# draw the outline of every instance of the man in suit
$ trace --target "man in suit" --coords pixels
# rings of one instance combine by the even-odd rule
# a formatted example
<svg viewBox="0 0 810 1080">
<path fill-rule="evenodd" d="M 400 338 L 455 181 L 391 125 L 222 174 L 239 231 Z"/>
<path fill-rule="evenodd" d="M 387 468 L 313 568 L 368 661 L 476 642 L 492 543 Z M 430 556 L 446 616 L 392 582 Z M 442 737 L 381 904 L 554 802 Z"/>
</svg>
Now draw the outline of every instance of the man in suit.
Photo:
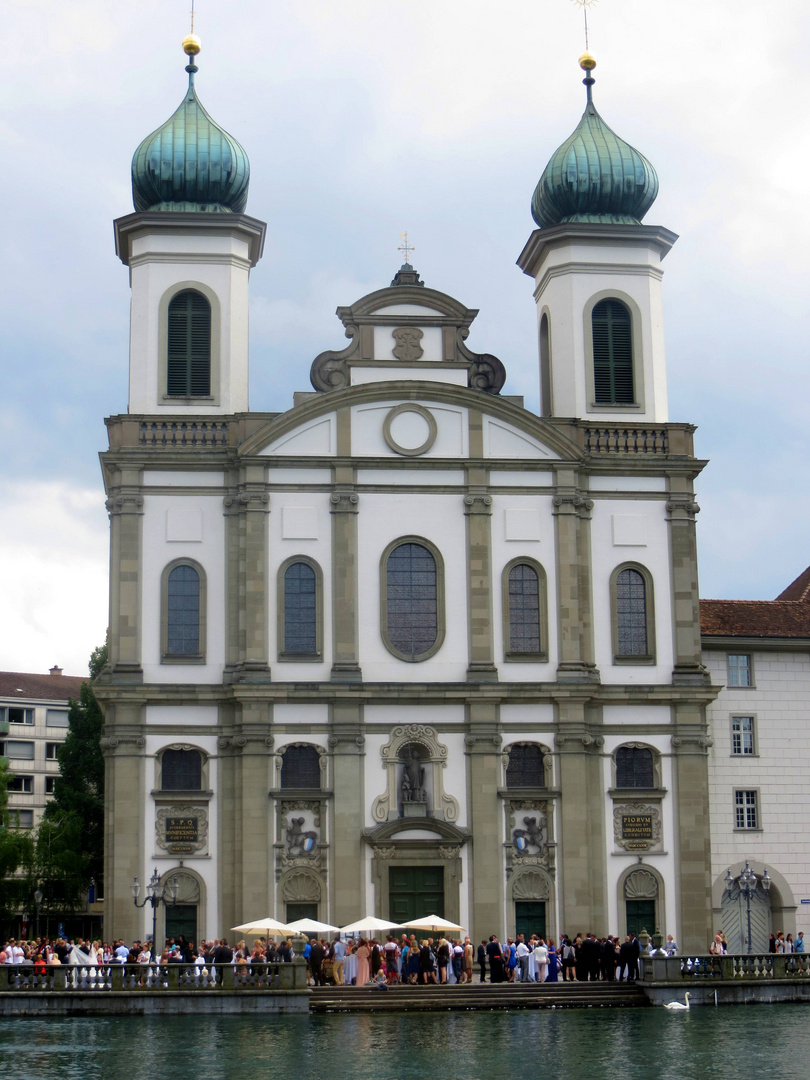
<svg viewBox="0 0 810 1080">
<path fill-rule="evenodd" d="M 311 941 L 311 949 L 309 959 L 310 970 L 315 986 L 321 986 L 325 985 L 323 970 L 323 962 L 325 954 L 325 950 L 318 940 L 314 938 Z"/>
</svg>

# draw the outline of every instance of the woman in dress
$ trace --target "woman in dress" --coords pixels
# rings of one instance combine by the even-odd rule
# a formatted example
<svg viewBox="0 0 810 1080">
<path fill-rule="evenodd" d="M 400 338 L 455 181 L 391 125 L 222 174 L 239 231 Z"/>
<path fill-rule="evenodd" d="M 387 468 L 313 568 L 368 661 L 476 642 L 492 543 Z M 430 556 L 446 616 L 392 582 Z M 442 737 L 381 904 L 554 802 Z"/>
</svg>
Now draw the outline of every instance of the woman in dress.
<svg viewBox="0 0 810 1080">
<path fill-rule="evenodd" d="M 546 942 L 548 954 L 548 973 L 545 981 L 557 983 L 558 981 L 559 963 L 557 951 L 553 939 L 549 938 Z"/>
<path fill-rule="evenodd" d="M 419 978 L 420 970 L 420 952 L 418 943 L 414 935 L 409 938 L 406 969 L 407 980 L 411 984 L 416 984 Z"/>
<path fill-rule="evenodd" d="M 359 947 L 356 949 L 355 954 L 357 958 L 357 965 L 356 986 L 365 986 L 370 980 L 370 963 L 371 951 L 365 939 L 361 939 Z"/>
<path fill-rule="evenodd" d="M 440 938 L 437 953 L 437 960 L 439 972 L 439 982 L 444 985 L 448 980 L 447 973 L 448 964 L 450 961 L 450 949 L 448 941 L 444 938 Z"/>
<path fill-rule="evenodd" d="M 538 982 L 542 983 L 546 981 L 548 971 L 549 959 L 549 950 L 542 938 L 539 938 L 533 952 L 536 968 L 536 978 Z"/>
</svg>

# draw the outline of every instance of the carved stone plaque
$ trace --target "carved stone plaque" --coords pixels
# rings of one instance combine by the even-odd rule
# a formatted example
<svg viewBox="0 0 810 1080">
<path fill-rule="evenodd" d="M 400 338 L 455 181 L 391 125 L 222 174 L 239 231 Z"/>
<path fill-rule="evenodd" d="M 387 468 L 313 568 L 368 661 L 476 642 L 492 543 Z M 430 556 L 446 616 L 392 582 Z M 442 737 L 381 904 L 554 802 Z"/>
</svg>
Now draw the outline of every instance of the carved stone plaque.
<svg viewBox="0 0 810 1080">
<path fill-rule="evenodd" d="M 662 837 L 662 822 L 660 806 L 648 803 L 622 803 L 614 806 L 614 840 L 617 847 L 627 851 L 647 851 L 661 847 Z"/>
<path fill-rule="evenodd" d="M 158 810 L 156 817 L 156 840 L 158 847 L 173 854 L 193 854 L 204 852 L 207 847 L 208 835 L 208 823 L 207 808 L 193 805 L 175 805 Z"/>
<path fill-rule="evenodd" d="M 401 327 L 393 330 L 392 334 L 397 344 L 392 350 L 393 355 L 401 361 L 406 363 L 418 360 L 425 354 L 420 342 L 424 335 L 422 330 L 416 327 Z"/>
</svg>

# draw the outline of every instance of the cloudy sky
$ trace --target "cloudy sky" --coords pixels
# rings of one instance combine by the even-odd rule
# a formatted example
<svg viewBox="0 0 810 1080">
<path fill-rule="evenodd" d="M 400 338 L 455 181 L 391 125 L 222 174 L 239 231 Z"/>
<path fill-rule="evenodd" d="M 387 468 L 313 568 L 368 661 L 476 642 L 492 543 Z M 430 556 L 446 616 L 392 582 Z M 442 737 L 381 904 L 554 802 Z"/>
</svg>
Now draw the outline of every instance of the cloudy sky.
<svg viewBox="0 0 810 1080">
<path fill-rule="evenodd" d="M 579 121 L 585 95 L 576 61 L 583 48 L 581 12 L 571 0 L 414 0 L 406 5 L 367 0 L 267 2 L 198 0 L 197 31 L 203 41 L 197 90 L 208 111 L 246 146 L 253 167 L 248 212 L 269 222 L 265 257 L 252 276 L 251 407 L 269 412 L 288 408 L 295 389 L 308 389 L 309 363 L 318 352 L 345 344 L 333 309 L 387 283 L 399 264 L 398 235 L 408 229 L 423 280 L 481 311 L 468 343 L 504 360 L 508 387 L 538 409 L 538 384 L 532 284 L 514 264 L 532 228 L 529 200 L 546 161 Z M 699 483 L 701 591 L 705 597 L 772 598 L 810 562 L 807 427 L 810 214 L 806 195 L 810 160 L 803 79 L 810 15 L 801 0 L 707 4 L 705 0 L 602 0 L 591 9 L 591 50 L 597 58 L 595 101 L 606 122 L 654 162 L 661 191 L 645 222 L 670 228 L 681 236 L 664 265 L 671 420 L 695 422 L 697 454 L 711 461 Z M 107 616 L 107 525 L 97 454 L 105 445 L 104 417 L 127 411 L 128 291 L 127 269 L 115 258 L 111 221 L 132 210 L 128 171 L 135 146 L 177 108 L 187 84 L 180 42 L 187 31 L 190 0 L 142 0 L 129 6 L 101 0 L 5 0 L 0 85 L 2 304 L 0 428 L 0 669 L 42 672 L 55 663 L 82 675 L 91 649 L 104 639 Z"/>
</svg>

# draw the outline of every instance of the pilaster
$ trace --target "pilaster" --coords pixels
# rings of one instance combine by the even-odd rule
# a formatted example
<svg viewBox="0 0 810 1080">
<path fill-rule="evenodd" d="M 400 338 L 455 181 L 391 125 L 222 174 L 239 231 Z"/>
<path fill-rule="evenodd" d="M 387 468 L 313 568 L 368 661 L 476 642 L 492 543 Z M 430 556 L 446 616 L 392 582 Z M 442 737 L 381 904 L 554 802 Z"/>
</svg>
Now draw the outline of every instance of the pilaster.
<svg viewBox="0 0 810 1080">
<path fill-rule="evenodd" d="M 674 662 L 673 683 L 677 685 L 707 685 L 710 679 L 701 657 L 700 619 L 695 518 L 700 509 L 694 498 L 691 479 L 673 476 L 670 482 L 670 497 L 666 506 L 671 548 Z"/>
<path fill-rule="evenodd" d="M 494 660 L 491 520 L 493 499 L 486 491 L 487 469 L 471 468 L 467 470 L 467 493 L 464 497 L 464 510 L 466 526 L 468 638 L 468 682 L 497 681 L 498 673 Z"/>
<path fill-rule="evenodd" d="M 469 929 L 473 941 L 479 941 L 494 933 L 501 935 L 506 929 L 504 907 L 504 868 L 502 826 L 502 812 L 498 793 L 500 780 L 502 738 L 500 732 L 498 704 L 481 702 L 468 705 L 468 733 L 465 740 L 469 780 L 469 827 L 471 835 L 470 878 L 467 884 L 469 903 L 473 924 Z"/>
<path fill-rule="evenodd" d="M 683 703 L 673 706 L 676 732 L 672 737 L 673 769 L 673 804 L 676 809 L 675 836 L 676 875 L 679 891 L 677 901 L 679 945 L 683 953 L 706 952 L 712 937 L 711 859 L 708 771 L 708 752 L 712 742 L 707 729 L 704 706 L 696 703 Z"/>
<path fill-rule="evenodd" d="M 328 742 L 332 760 L 334 796 L 332 814 L 332 837 L 329 881 L 331 892 L 331 921 L 341 926 L 357 919 L 365 900 L 365 854 L 361 837 L 365 825 L 364 792 L 365 739 L 362 703 L 345 701 L 330 706 L 330 731 Z M 388 913 L 377 910 L 376 915 L 388 918 Z"/>
<path fill-rule="evenodd" d="M 105 937 L 117 936 L 129 941 L 142 937 L 142 914 L 133 903 L 131 886 L 136 876 L 144 885 L 145 845 L 150 844 L 154 828 L 154 809 L 144 804 L 145 739 L 142 733 L 141 705 L 108 703 L 105 709 L 105 734 L 100 741 L 105 763 Z"/>
<path fill-rule="evenodd" d="M 106 502 L 111 528 L 110 571 L 110 638 L 109 643 L 110 665 L 117 682 L 141 682 L 143 676 L 141 664 L 142 606 L 142 569 L 144 500 L 140 488 L 140 470 L 128 469 L 119 472 L 109 489 L 110 495 Z"/>
<path fill-rule="evenodd" d="M 267 515 L 270 511 L 270 497 L 266 489 L 264 466 L 245 466 L 243 478 L 235 494 L 230 494 L 224 498 L 225 513 L 235 513 L 238 518 L 239 551 L 238 578 L 239 625 L 238 632 L 238 659 L 232 673 L 234 680 L 241 682 L 270 682 L 268 643 L 268 538 Z M 228 571 L 231 572 L 232 554 L 229 550 Z M 229 595 L 228 612 L 232 612 L 232 601 Z"/>
<path fill-rule="evenodd" d="M 593 501 L 578 486 L 578 476 L 574 469 L 562 468 L 557 470 L 557 486 L 553 501 L 556 553 L 558 610 L 558 653 L 560 658 L 557 673 L 557 681 L 566 683 L 599 682 L 599 674 L 595 664 L 592 589 L 590 523 Z"/>
<path fill-rule="evenodd" d="M 560 823 L 557 865 L 560 870 L 560 927 L 569 932 L 590 929 L 599 934 L 608 921 L 604 793 L 602 760 L 603 736 L 593 730 L 599 720 L 584 700 L 569 699 L 559 702 L 559 729 L 554 741 L 560 764 Z"/>
<path fill-rule="evenodd" d="M 330 496 L 330 509 L 332 524 L 332 601 L 333 659 L 331 678 L 333 682 L 362 682 L 362 674 L 359 663 L 358 601 L 358 528 L 359 496 L 353 486 L 354 470 L 335 468 L 336 487 Z"/>
</svg>

